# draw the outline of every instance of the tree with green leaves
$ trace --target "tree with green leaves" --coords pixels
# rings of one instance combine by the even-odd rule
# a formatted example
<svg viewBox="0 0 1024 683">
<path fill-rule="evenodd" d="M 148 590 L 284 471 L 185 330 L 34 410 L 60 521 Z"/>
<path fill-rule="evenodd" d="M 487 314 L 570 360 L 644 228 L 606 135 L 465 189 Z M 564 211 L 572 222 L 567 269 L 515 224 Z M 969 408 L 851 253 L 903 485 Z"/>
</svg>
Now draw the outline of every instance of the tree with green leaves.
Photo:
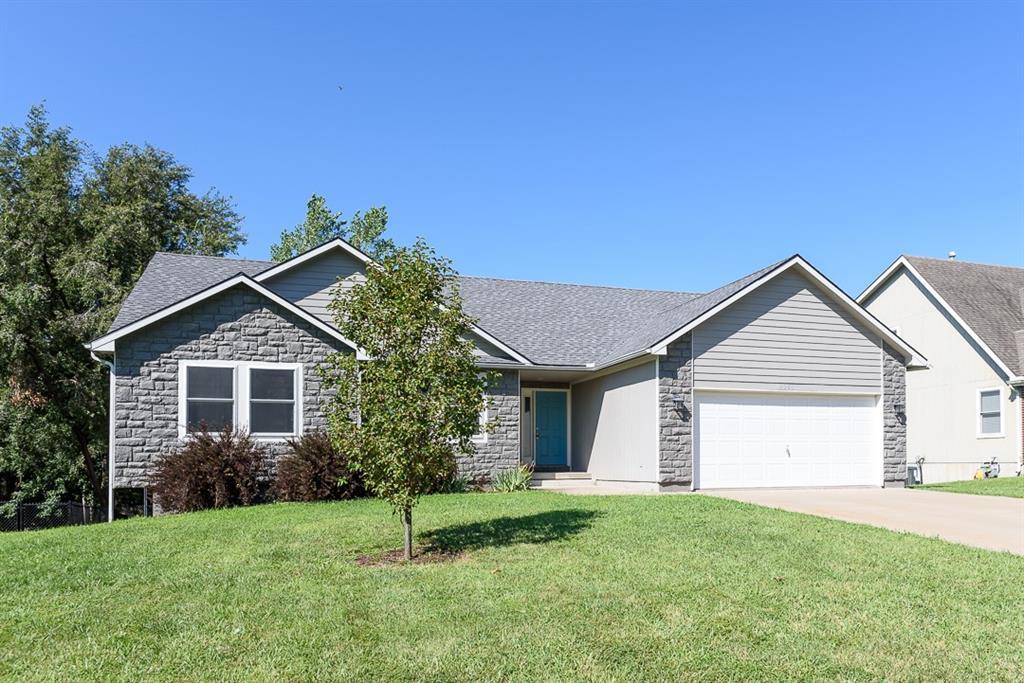
<svg viewBox="0 0 1024 683">
<path fill-rule="evenodd" d="M 328 206 L 325 198 L 314 193 L 307 203 L 306 220 L 289 230 L 282 231 L 279 242 L 271 246 L 271 258 L 275 261 L 284 261 L 336 238 L 343 239 L 372 256 L 385 251 L 394 245 L 391 241 L 382 237 L 387 228 L 388 215 L 385 207 L 373 207 L 364 214 L 357 212 L 350 221 L 344 220 L 342 212 L 334 212 Z"/>
<path fill-rule="evenodd" d="M 357 360 L 355 353 L 332 353 L 323 369 L 325 388 L 335 391 L 327 409 L 329 432 L 337 448 L 348 455 L 351 465 L 361 473 L 368 488 L 389 501 L 404 524 L 404 558 L 412 558 L 412 510 L 420 496 L 434 488 L 440 479 L 454 475 L 457 454 L 472 452 L 472 436 L 480 430 L 479 417 L 484 407 L 484 391 L 489 378 L 482 375 L 474 363 L 473 343 L 467 339 L 473 322 L 463 311 L 455 274 L 450 261 L 439 257 L 420 239 L 411 247 L 390 247 L 378 254 L 377 263 L 368 268 L 366 282 L 358 287 L 336 289 L 330 307 L 339 331 L 364 351 L 368 360 Z"/>
<path fill-rule="evenodd" d="M 97 157 L 66 128 L 51 128 L 43 106 L 32 107 L 24 126 L 0 128 L 0 498 L 57 501 L 68 497 L 100 499 L 105 483 L 104 459 L 107 435 L 107 371 L 90 357 L 82 344 L 106 331 L 120 305 L 155 251 L 219 255 L 233 252 L 245 241 L 231 200 L 212 191 L 198 196 L 188 189 L 192 171 L 166 152 L 149 146 L 120 145 Z"/>
</svg>

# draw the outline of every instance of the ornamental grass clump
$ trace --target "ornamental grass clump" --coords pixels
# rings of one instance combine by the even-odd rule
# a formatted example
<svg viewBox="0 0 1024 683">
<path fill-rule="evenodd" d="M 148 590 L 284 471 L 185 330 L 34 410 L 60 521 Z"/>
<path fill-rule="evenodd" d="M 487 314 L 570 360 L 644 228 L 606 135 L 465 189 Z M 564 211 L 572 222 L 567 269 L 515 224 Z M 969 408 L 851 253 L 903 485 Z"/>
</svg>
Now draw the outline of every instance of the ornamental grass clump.
<svg viewBox="0 0 1024 683">
<path fill-rule="evenodd" d="M 502 470 L 495 474 L 493 482 L 493 487 L 495 491 L 502 492 L 510 492 L 525 491 L 529 489 L 533 474 L 532 468 L 526 465 L 517 466 L 519 467 Z"/>
</svg>

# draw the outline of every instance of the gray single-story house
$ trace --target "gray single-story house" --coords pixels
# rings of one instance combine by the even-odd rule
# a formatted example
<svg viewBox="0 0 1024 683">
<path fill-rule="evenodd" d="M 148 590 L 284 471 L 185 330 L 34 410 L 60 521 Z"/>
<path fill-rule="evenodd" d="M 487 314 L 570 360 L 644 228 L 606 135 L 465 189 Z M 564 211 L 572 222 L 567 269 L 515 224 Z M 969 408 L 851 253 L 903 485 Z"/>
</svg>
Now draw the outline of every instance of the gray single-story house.
<svg viewBox="0 0 1024 683">
<path fill-rule="evenodd" d="M 466 311 L 479 321 L 473 331 L 480 367 L 495 370 L 501 379 L 490 390 L 484 420 L 494 425 L 458 463 L 463 474 L 479 481 L 520 464 L 643 489 L 821 486 L 903 486 L 906 477 L 905 372 L 927 363 L 916 351 L 797 254 L 705 294 L 467 277 L 458 280 Z M 111 367 L 111 486 L 121 488 L 145 487 L 153 459 L 176 448 L 200 419 L 212 426 L 227 422 L 246 429 L 280 453 L 286 438 L 323 427 L 322 392 L 315 368 L 331 350 L 358 352 L 335 328 L 326 307 L 332 288 L 358 286 L 372 260 L 346 242 L 336 239 L 282 263 L 160 253 L 153 257 L 107 333 L 88 345 L 95 357 Z"/>
</svg>

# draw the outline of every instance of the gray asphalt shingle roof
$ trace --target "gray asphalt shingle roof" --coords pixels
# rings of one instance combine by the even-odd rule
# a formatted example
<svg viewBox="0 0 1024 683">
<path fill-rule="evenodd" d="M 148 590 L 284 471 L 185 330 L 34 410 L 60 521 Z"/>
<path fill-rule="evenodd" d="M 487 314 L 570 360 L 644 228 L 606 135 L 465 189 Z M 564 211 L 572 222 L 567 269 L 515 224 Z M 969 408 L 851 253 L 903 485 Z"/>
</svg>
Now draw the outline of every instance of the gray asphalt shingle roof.
<svg viewBox="0 0 1024 683">
<path fill-rule="evenodd" d="M 775 264 L 705 294 L 462 276 L 459 280 L 464 309 L 477 320 L 480 328 L 539 365 L 577 366 L 600 365 L 649 347 L 779 265 Z M 149 263 L 112 324 L 111 332 L 240 273 L 254 276 L 277 263 L 264 261 L 159 253 Z M 505 359 L 485 357 L 490 362 L 509 362 Z"/>
<path fill-rule="evenodd" d="M 1018 375 L 1024 374 L 1024 268 L 983 264 L 954 260 L 906 256 L 907 261 L 1011 370 Z"/>
<path fill-rule="evenodd" d="M 120 309 L 109 330 L 118 329 L 240 273 L 252 276 L 275 264 L 269 261 L 236 259 L 167 253 L 160 252 L 154 255 Z"/>
<path fill-rule="evenodd" d="M 665 310 L 674 308 L 698 296 L 692 293 L 631 289 L 463 276 L 459 281 L 464 310 L 479 320 L 480 327 L 518 351 L 535 363 L 546 365 L 582 365 L 606 361 L 621 339 L 648 325 L 652 317 Z"/>
</svg>

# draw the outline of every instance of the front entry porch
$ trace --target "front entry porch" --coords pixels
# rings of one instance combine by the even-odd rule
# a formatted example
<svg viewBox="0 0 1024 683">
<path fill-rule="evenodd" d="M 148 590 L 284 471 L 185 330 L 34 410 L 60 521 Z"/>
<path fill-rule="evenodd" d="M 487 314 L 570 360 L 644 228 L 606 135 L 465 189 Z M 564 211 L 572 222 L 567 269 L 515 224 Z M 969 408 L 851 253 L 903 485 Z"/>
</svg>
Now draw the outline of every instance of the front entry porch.
<svg viewBox="0 0 1024 683">
<path fill-rule="evenodd" d="M 521 461 L 532 466 L 537 473 L 569 473 L 571 469 L 571 388 L 567 386 L 522 386 L 520 399 L 521 411 Z"/>
<path fill-rule="evenodd" d="M 534 469 L 534 487 L 561 489 L 595 489 L 595 484 L 613 483 L 618 487 L 645 491 L 657 488 L 657 450 L 656 441 L 658 396 L 654 360 L 591 377 L 578 371 L 520 371 L 518 461 Z"/>
</svg>

